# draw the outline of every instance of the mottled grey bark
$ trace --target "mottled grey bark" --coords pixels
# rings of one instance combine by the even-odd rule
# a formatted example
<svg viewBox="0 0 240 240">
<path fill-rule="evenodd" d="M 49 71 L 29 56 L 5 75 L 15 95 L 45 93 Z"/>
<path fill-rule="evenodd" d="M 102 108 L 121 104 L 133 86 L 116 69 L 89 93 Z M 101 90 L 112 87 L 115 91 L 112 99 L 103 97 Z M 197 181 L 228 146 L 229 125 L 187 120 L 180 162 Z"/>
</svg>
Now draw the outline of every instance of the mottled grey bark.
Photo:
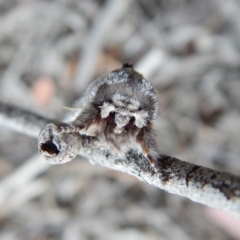
<svg viewBox="0 0 240 240">
<path fill-rule="evenodd" d="M 9 104 L 7 104 L 0 102 L 0 124 L 14 130 L 33 137 L 37 137 L 38 136 L 41 129 L 47 124 L 53 121 L 54 120 L 43 117 L 39 115 Z"/>
<path fill-rule="evenodd" d="M 240 217 L 240 177 L 227 173 L 223 173 L 185 162 L 175 158 L 159 154 L 158 163 L 155 167 L 151 166 L 148 160 L 143 156 L 134 151 L 129 151 L 125 156 L 121 158 L 106 150 L 98 148 L 97 139 L 86 136 L 82 136 L 79 134 L 65 133 L 57 135 L 49 129 L 49 124 L 41 132 L 39 136 L 39 149 L 47 161 L 51 163 L 64 163 L 73 159 L 78 154 L 87 158 L 93 163 L 97 163 L 101 165 L 112 169 L 121 171 L 133 175 L 149 184 L 153 185 L 168 192 L 183 196 L 195 201 L 211 207 L 217 208 L 234 214 Z M 22 132 L 37 137 L 38 133 L 43 126 L 50 121 L 34 114 L 29 112 L 12 107 L 0 104 L 0 123 Z M 9 126 L 8 122 L 12 122 Z"/>
</svg>

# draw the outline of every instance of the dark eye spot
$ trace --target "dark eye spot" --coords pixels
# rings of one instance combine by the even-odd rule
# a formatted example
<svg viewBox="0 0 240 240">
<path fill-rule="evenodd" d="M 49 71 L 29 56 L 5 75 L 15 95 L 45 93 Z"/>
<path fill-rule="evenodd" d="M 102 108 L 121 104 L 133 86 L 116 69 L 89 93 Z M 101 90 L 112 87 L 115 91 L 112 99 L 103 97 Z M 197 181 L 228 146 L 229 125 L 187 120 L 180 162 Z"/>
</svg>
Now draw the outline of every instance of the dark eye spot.
<svg viewBox="0 0 240 240">
<path fill-rule="evenodd" d="M 131 118 L 128 123 L 125 127 L 126 130 L 132 129 L 134 127 L 135 117 L 131 117 Z"/>
<path fill-rule="evenodd" d="M 109 117 L 107 117 L 104 119 L 108 122 L 107 123 L 111 124 L 115 123 L 115 112 L 110 112 L 108 116 Z"/>
</svg>

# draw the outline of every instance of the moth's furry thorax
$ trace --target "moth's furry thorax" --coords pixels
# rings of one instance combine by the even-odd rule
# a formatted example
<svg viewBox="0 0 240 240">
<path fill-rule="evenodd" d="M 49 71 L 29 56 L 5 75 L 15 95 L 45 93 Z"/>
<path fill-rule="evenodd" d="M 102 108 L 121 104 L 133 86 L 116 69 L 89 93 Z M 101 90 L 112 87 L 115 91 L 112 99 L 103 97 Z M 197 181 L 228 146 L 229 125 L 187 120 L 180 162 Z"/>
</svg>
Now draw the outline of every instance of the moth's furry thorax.
<svg viewBox="0 0 240 240">
<path fill-rule="evenodd" d="M 74 119 L 66 123 L 55 123 L 49 124 L 46 130 L 49 139 L 55 134 L 79 134 L 79 138 L 84 135 L 91 136 L 95 136 L 96 143 L 93 147 L 102 148 L 105 152 L 106 148 L 111 155 L 113 150 L 119 156 L 124 158 L 130 150 L 136 151 L 148 158 L 150 165 L 156 165 L 159 154 L 155 139 L 155 135 L 152 126 L 152 122 L 156 117 L 158 109 L 157 99 L 153 87 L 151 83 L 145 79 L 142 75 L 135 71 L 131 65 L 126 64 L 120 69 L 116 70 L 105 76 L 101 77 L 95 81 L 88 87 L 77 105 L 82 107 L 75 112 Z M 50 146 L 46 145 L 47 149 Z"/>
<path fill-rule="evenodd" d="M 93 97 L 91 106 L 97 111 L 93 126 L 89 126 L 89 130 L 86 131 L 90 133 L 90 129 L 94 129 L 96 135 L 100 137 L 109 144 L 113 146 L 121 151 L 127 147 L 136 146 L 141 140 L 141 132 L 152 127 L 152 121 L 156 118 L 158 107 L 156 96 L 152 84 L 130 66 L 123 66 L 123 68 L 116 70 L 105 76 L 104 81 L 102 78 L 98 80 L 98 87 Z"/>
</svg>

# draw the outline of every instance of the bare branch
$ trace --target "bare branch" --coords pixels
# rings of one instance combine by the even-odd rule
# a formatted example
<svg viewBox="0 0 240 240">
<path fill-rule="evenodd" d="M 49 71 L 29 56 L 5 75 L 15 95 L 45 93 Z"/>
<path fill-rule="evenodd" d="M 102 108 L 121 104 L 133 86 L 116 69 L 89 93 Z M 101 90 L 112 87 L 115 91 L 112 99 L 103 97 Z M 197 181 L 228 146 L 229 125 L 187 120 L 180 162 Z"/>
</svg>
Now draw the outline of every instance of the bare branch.
<svg viewBox="0 0 240 240">
<path fill-rule="evenodd" d="M 152 167 L 149 162 L 144 156 L 133 151 L 129 151 L 125 156 L 121 158 L 108 151 L 97 148 L 97 140 L 90 137 L 83 136 L 79 134 L 68 133 L 64 133 L 61 137 L 57 136 L 55 132 L 49 133 L 48 125 L 42 131 L 39 137 L 39 148 L 45 158 L 50 159 L 53 164 L 55 159 L 58 159 L 55 163 L 59 163 L 58 157 L 65 155 L 77 150 L 79 154 L 87 158 L 93 163 L 97 163 L 103 166 L 130 174 L 147 183 L 155 186 L 168 192 L 183 196 L 195 201 L 211 207 L 217 208 L 234 214 L 240 217 L 240 177 L 227 173 L 223 173 L 182 161 L 178 159 L 162 155 L 159 155 L 157 166 Z M 17 130 L 21 129 L 29 135 L 36 136 L 44 124 L 49 122 L 49 120 L 29 112 L 0 104 L 0 113 L 1 119 L 0 123 Z M 23 122 L 27 119 L 28 125 L 23 128 Z M 6 121 L 9 121 L 13 116 L 12 124 L 6 124 Z M 67 162 L 76 156 L 71 155 Z M 16 120 L 21 118 L 21 122 Z M 43 145 L 47 143 L 48 147 Z M 55 138 L 58 138 L 56 142 Z"/>
<path fill-rule="evenodd" d="M 38 136 L 41 129 L 48 123 L 53 121 L 52 119 L 48 119 L 34 113 L 29 112 L 29 111 L 18 108 L 11 105 L 5 104 L 0 102 L 0 125 L 1 125 L 5 126 L 14 130 L 25 134 L 33 137 L 37 137 Z"/>
<path fill-rule="evenodd" d="M 152 167 L 147 159 L 143 156 L 133 151 L 129 151 L 122 159 L 105 150 L 101 150 L 90 143 L 88 146 L 82 146 L 79 153 L 83 156 L 87 158 L 93 163 L 97 163 L 103 166 L 130 174 L 149 184 L 156 186 L 168 192 L 183 196 L 189 198 L 194 201 L 206 205 L 224 210 L 240 216 L 240 177 L 235 176 L 228 173 L 223 173 L 185 162 L 178 159 L 163 155 L 159 155 L 158 161 L 158 165 Z M 56 145 L 48 139 L 47 143 L 49 147 L 49 151 L 47 155 L 42 151 L 43 155 L 48 157 L 53 152 L 50 163 L 58 163 L 60 162 L 57 160 L 53 162 L 54 157 L 58 160 L 58 155 L 67 155 L 66 148 L 56 148 Z M 79 144 L 75 144 L 81 135 L 65 134 L 65 136 L 61 138 L 62 145 L 71 144 L 72 148 L 79 150 Z M 72 139 L 76 139 L 69 143 L 69 135 L 72 135 Z M 42 143 L 42 139 L 40 134 L 39 142 Z M 57 135 L 53 134 L 53 138 L 57 137 Z M 59 151 L 57 154 L 53 149 Z M 69 157 L 68 159 L 61 163 L 69 161 Z M 40 150 L 43 150 L 40 144 Z"/>
</svg>

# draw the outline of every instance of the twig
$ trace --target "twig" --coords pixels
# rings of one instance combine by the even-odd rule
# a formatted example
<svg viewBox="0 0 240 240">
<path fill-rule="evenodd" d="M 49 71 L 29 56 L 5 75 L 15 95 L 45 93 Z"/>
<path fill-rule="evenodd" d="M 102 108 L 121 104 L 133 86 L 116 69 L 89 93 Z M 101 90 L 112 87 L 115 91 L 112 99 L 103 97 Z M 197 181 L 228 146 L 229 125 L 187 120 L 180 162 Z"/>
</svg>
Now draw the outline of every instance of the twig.
<svg viewBox="0 0 240 240">
<path fill-rule="evenodd" d="M 162 155 L 159 155 L 158 164 L 153 168 L 145 157 L 133 151 L 130 151 L 122 158 L 112 154 L 107 151 L 96 148 L 95 144 L 91 144 L 91 139 L 88 138 L 88 144 L 83 144 L 80 148 L 79 154 L 86 157 L 93 163 L 97 163 L 106 167 L 128 173 L 152 185 L 171 193 L 177 194 L 211 207 L 218 208 L 236 215 L 240 217 L 240 177 L 227 173 L 223 173 L 182 161 L 178 159 Z M 58 136 L 59 144 L 57 147 L 51 140 L 57 137 L 53 135 L 50 139 L 41 139 L 41 134 L 39 140 L 40 144 L 39 146 L 40 150 L 46 140 L 48 143 L 48 148 L 44 149 L 43 154 L 48 154 L 47 156 L 57 157 L 60 154 L 67 154 L 68 149 L 60 147 L 63 145 L 71 145 L 71 149 L 79 148 L 79 144 L 75 144 L 79 138 L 79 135 L 66 133 L 60 139 Z M 28 133 L 32 131 L 31 136 L 36 136 L 36 129 L 41 129 L 44 120 L 42 117 L 41 121 L 34 121 L 40 117 L 33 114 L 29 121 L 30 126 L 34 126 L 33 130 L 30 128 L 26 130 Z M 19 114 L 25 115 L 26 112 L 22 110 L 16 109 L 15 112 Z M 21 122 L 19 127 L 14 127 L 14 129 L 22 129 Z M 5 108 L 2 106 L 0 111 Z M 18 126 L 19 122 L 15 121 Z M 84 139 L 83 143 L 87 143 Z M 45 122 L 50 121 L 46 119 Z"/>
<path fill-rule="evenodd" d="M 194 201 L 230 212 L 240 216 L 240 177 L 235 176 L 228 173 L 222 173 L 206 168 L 185 162 L 178 159 L 163 155 L 159 155 L 158 161 L 158 165 L 153 168 L 149 163 L 149 161 L 144 157 L 133 151 L 128 152 L 125 157 L 120 159 L 119 157 L 110 153 L 109 152 L 92 147 L 82 147 L 79 154 L 89 159 L 93 163 L 97 163 L 106 167 L 128 173 L 150 184 L 160 188 L 168 192 L 183 196 L 189 198 Z M 70 144 L 73 148 L 74 141 Z M 59 154 L 63 154 L 59 148 Z M 60 139 L 64 142 L 64 138 Z"/>
<path fill-rule="evenodd" d="M 53 121 L 52 119 L 48 119 L 46 118 L 23 109 L 15 107 L 11 105 L 5 104 L 0 102 L 0 125 L 2 125 L 24 134 L 34 137 L 37 137 L 40 131 L 46 124 L 51 122 Z"/>
</svg>

